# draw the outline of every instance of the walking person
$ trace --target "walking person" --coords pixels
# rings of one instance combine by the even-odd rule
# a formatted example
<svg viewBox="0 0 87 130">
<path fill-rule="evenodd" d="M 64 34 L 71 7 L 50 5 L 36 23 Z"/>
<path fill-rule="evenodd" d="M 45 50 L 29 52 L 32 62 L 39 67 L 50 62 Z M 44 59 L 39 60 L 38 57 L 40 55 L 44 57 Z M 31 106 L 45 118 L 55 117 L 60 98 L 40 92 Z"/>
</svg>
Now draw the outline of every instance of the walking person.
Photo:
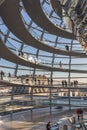
<svg viewBox="0 0 87 130">
<path fill-rule="evenodd" d="M 11 73 L 9 71 L 8 75 L 9 83 L 11 80 Z"/>
<path fill-rule="evenodd" d="M 48 79 L 48 86 L 50 83 L 50 79 L 48 77 L 47 81 Z"/>
<path fill-rule="evenodd" d="M 80 118 L 80 109 L 77 109 L 76 114 L 77 112 L 78 122 Z"/>
<path fill-rule="evenodd" d="M 78 81 L 76 79 L 76 87 L 78 87 Z"/>
<path fill-rule="evenodd" d="M 62 87 L 64 87 L 64 80 L 62 80 Z"/>
<path fill-rule="evenodd" d="M 51 77 L 51 85 L 53 85 L 53 79 Z"/>
<path fill-rule="evenodd" d="M 76 81 L 74 79 L 74 87 L 76 87 Z"/>
<path fill-rule="evenodd" d="M 83 111 L 80 107 L 80 115 L 82 121 L 83 119 Z"/>
<path fill-rule="evenodd" d="M 1 69 L 0 76 L 1 74 L 1 80 L 3 80 L 4 73 Z"/>
<path fill-rule="evenodd" d="M 67 45 L 65 47 L 67 52 L 68 50 L 69 52 L 69 46 Z"/>
<path fill-rule="evenodd" d="M 59 63 L 59 67 L 62 68 L 62 62 L 60 61 Z"/>
<path fill-rule="evenodd" d="M 46 126 L 46 130 L 51 130 L 51 122 L 49 121 Z"/>
<path fill-rule="evenodd" d="M 67 81 L 65 79 L 65 87 L 67 87 Z"/>
</svg>

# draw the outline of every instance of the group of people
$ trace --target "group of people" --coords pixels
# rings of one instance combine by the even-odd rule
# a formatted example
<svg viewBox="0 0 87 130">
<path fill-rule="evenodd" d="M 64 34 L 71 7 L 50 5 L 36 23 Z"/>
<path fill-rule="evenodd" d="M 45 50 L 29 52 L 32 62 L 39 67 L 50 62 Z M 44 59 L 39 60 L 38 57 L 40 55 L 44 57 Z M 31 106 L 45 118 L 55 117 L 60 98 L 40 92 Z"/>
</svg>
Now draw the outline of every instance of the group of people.
<svg viewBox="0 0 87 130">
<path fill-rule="evenodd" d="M 71 82 L 71 87 L 77 87 L 78 85 L 78 81 L 77 80 L 73 80 L 75 81 Z"/>
<path fill-rule="evenodd" d="M 78 86 L 78 82 L 79 81 L 75 80 L 74 81 L 70 83 L 71 87 L 77 87 Z M 67 87 L 67 81 L 66 80 L 62 80 L 62 87 Z"/>
<path fill-rule="evenodd" d="M 62 87 L 67 87 L 67 81 L 66 80 L 62 80 Z"/>
<path fill-rule="evenodd" d="M 2 81 L 5 74 L 4 71 L 1 70 L 0 73 L 0 78 Z M 8 74 L 9 81 L 10 81 L 11 75 L 10 71 Z"/>
<path fill-rule="evenodd" d="M 48 85 L 53 85 L 53 79 L 51 78 L 50 80 L 48 77 Z"/>
<path fill-rule="evenodd" d="M 77 112 L 78 120 L 79 121 L 80 119 L 83 120 L 83 111 L 80 107 L 78 110 L 77 108 L 76 114 Z"/>
</svg>

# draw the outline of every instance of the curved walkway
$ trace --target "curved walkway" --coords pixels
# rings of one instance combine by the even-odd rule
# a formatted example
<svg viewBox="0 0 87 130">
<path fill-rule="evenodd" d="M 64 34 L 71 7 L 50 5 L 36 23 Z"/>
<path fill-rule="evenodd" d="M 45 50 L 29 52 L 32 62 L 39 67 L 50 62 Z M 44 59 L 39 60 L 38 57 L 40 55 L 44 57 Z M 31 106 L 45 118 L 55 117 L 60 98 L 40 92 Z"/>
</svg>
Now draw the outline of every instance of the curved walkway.
<svg viewBox="0 0 87 130">
<path fill-rule="evenodd" d="M 76 39 L 76 38 L 73 33 L 68 32 L 63 29 L 62 28 L 57 26 L 54 24 L 48 19 L 43 11 L 42 6 L 41 8 L 40 0 L 35 0 L 37 1 L 33 0 L 22 0 L 25 8 L 27 12 L 33 21 L 45 30 L 52 34 L 54 34 L 61 37 L 66 38 L 72 39 Z"/>
<path fill-rule="evenodd" d="M 5 1 L 0 7 L 0 10 L 1 16 L 6 25 L 10 30 L 13 33 L 26 44 L 41 50 L 52 53 L 57 54 L 71 56 L 76 56 L 82 58 L 87 58 L 87 55 L 84 53 L 82 53 L 71 51 L 62 50 L 55 47 L 52 47 L 48 45 L 43 42 L 42 42 L 38 39 L 34 38 L 28 31 L 25 27 L 23 21 L 22 21 L 20 12 L 19 7 L 19 1 L 17 0 L 13 1 L 11 0 L 7 0 L 9 1 Z M 14 16 L 16 17 L 13 17 Z"/>
<path fill-rule="evenodd" d="M 40 63 L 40 64 L 33 63 L 23 58 L 18 56 L 8 49 L 3 43 L 1 39 L 0 40 L 0 57 L 12 62 L 15 63 L 25 66 L 35 68 L 36 66 L 36 68 L 50 71 L 54 71 L 67 72 L 71 71 L 71 73 L 87 73 L 87 71 L 85 70 L 78 70 L 70 69 L 72 70 L 67 69 L 63 69 L 62 67 L 62 69 L 60 68 L 48 66 L 44 65 Z"/>
<path fill-rule="evenodd" d="M 57 0 L 50 0 L 51 5 L 53 9 L 58 16 L 62 18 L 62 8 L 59 1 Z"/>
</svg>

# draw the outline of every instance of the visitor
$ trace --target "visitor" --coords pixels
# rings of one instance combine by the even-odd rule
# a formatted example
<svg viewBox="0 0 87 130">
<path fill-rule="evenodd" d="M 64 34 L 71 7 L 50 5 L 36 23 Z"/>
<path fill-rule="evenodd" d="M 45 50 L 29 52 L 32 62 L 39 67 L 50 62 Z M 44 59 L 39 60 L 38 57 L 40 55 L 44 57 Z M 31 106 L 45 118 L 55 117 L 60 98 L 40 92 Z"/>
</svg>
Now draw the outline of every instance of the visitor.
<svg viewBox="0 0 87 130">
<path fill-rule="evenodd" d="M 4 73 L 1 69 L 0 76 L 1 74 L 1 80 L 3 80 Z"/>
<path fill-rule="evenodd" d="M 50 79 L 48 77 L 47 81 L 48 79 L 48 86 L 50 83 Z"/>
<path fill-rule="evenodd" d="M 67 87 L 67 81 L 65 79 L 65 87 Z"/>
<path fill-rule="evenodd" d="M 76 109 L 78 110 L 76 111 L 78 120 L 79 122 L 80 116 L 80 109 Z"/>
<path fill-rule="evenodd" d="M 35 86 L 37 83 L 37 79 L 35 77 L 34 81 L 35 79 Z"/>
<path fill-rule="evenodd" d="M 78 87 L 78 81 L 76 79 L 76 87 Z"/>
<path fill-rule="evenodd" d="M 19 51 L 18 56 L 21 56 L 21 53 Z"/>
<path fill-rule="evenodd" d="M 62 80 L 62 87 L 64 87 L 64 80 Z"/>
<path fill-rule="evenodd" d="M 53 85 L 53 79 L 51 77 L 51 85 Z"/>
<path fill-rule="evenodd" d="M 76 87 L 76 81 L 74 79 L 74 87 Z"/>
<path fill-rule="evenodd" d="M 49 121 L 46 126 L 46 130 L 51 130 L 51 122 Z"/>
<path fill-rule="evenodd" d="M 69 50 L 69 46 L 67 44 L 65 47 L 68 52 Z"/>
<path fill-rule="evenodd" d="M 71 87 L 73 87 L 73 82 L 71 82 Z"/>
<path fill-rule="evenodd" d="M 19 51 L 18 57 L 19 56 L 23 57 L 24 55 L 23 51 Z"/>
<path fill-rule="evenodd" d="M 11 73 L 9 71 L 8 75 L 9 81 L 10 83 L 11 77 Z"/>
<path fill-rule="evenodd" d="M 59 65 L 59 67 L 62 68 L 62 64 L 60 60 Z"/>
<path fill-rule="evenodd" d="M 21 51 L 21 55 L 23 58 L 24 54 L 23 51 Z"/>
<path fill-rule="evenodd" d="M 83 119 L 83 111 L 80 107 L 80 115 L 82 121 Z"/>
<path fill-rule="evenodd" d="M 74 87 L 78 87 L 78 81 L 76 80 L 74 80 Z"/>
</svg>

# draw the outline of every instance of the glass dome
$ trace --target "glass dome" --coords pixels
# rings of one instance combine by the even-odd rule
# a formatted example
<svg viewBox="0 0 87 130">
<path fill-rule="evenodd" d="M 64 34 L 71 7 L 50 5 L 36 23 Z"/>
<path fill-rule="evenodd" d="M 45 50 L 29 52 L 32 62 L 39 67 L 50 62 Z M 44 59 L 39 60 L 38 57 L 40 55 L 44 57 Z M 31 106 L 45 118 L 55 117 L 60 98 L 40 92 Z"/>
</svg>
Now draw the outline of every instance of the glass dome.
<svg viewBox="0 0 87 130">
<path fill-rule="evenodd" d="M 10 72 L 12 78 L 12 82 L 16 77 L 18 83 L 18 77 L 22 77 L 20 78 L 32 76 L 32 85 L 35 85 L 35 78 L 39 76 L 43 77 L 44 76 L 48 79 L 53 80 L 53 86 L 59 87 L 63 85 L 62 82 L 66 80 L 68 85 L 68 88 L 72 87 L 72 81 L 74 84 L 74 81 L 78 81 L 78 87 L 85 87 L 87 84 L 87 55 L 85 51 L 82 47 L 80 43 L 76 38 L 76 37 L 73 32 L 73 28 L 70 21 L 66 15 L 65 16 L 65 12 L 62 8 L 58 1 L 48 0 L 36 0 L 38 1 L 32 0 L 23 0 L 17 1 L 19 0 L 11 1 L 13 0 L 10 0 L 6 1 L 0 1 L 0 11 L 1 15 L 0 22 L 0 40 L 1 38 L 0 45 L 0 58 L 1 56 L 0 63 L 0 70 L 4 72 L 5 76 L 4 74 L 3 80 L 8 81 L 8 77 Z M 37 85 L 45 87 L 43 82 L 40 84 L 38 79 Z M 87 96 L 87 91 L 86 89 L 86 93 L 82 93 L 78 95 L 80 95 Z M 70 96 L 70 90 L 68 96 Z"/>
</svg>

